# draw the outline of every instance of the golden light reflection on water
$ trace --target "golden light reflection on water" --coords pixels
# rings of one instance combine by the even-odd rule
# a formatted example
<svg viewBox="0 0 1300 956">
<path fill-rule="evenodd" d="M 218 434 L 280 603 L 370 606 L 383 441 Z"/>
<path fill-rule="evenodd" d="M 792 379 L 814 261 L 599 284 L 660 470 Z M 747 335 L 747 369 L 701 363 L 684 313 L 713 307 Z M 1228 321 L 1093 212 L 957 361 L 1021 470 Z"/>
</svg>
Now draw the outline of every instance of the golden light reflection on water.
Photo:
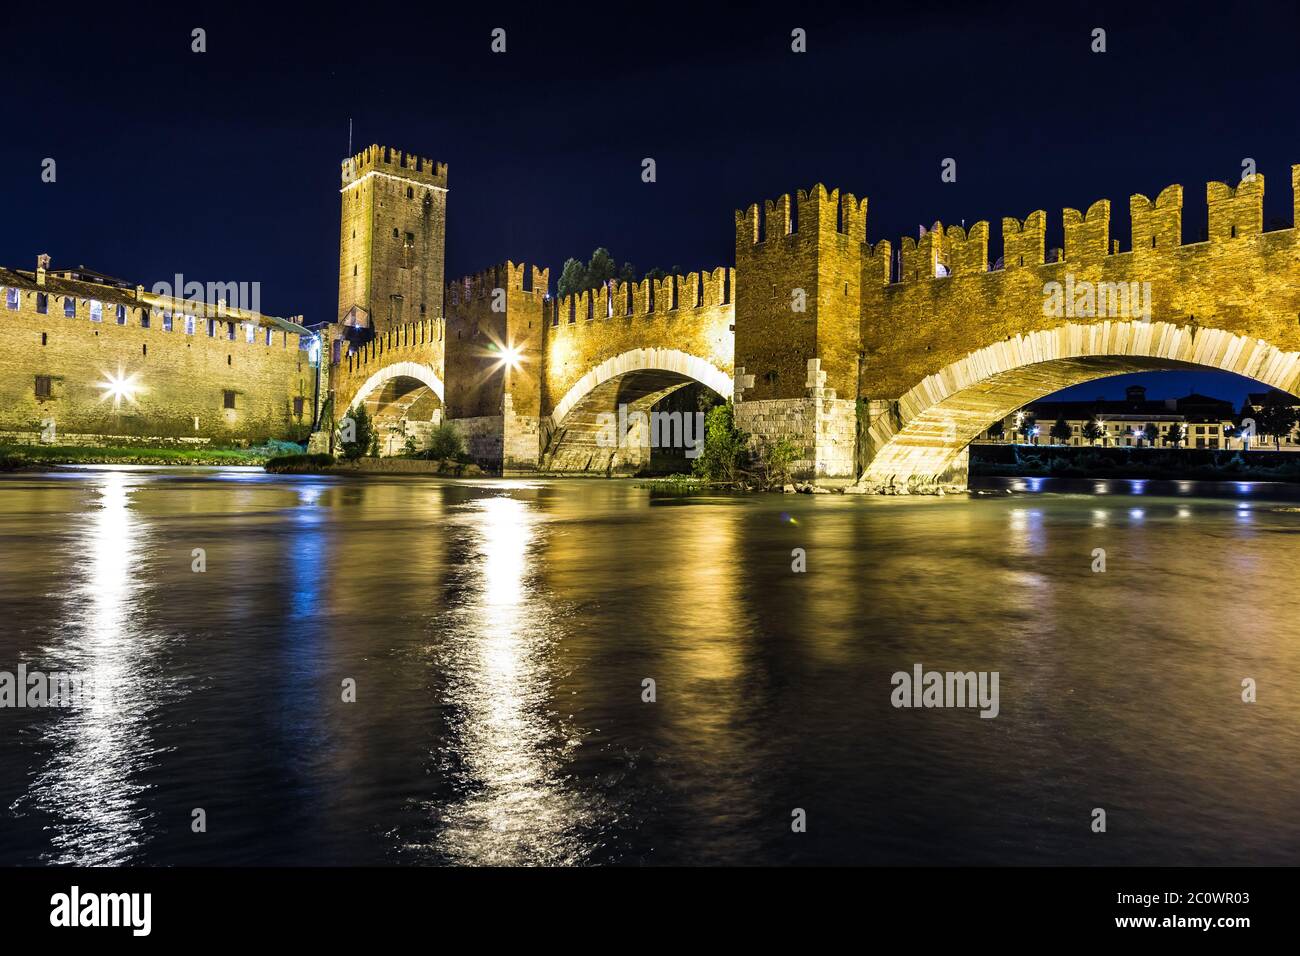
<svg viewBox="0 0 1300 956">
<path fill-rule="evenodd" d="M 84 529 L 75 545 L 81 558 L 72 565 L 78 570 L 67 596 L 72 605 L 67 639 L 47 651 L 62 671 L 76 671 L 93 681 L 93 702 L 60 713 L 48 729 L 55 751 L 30 788 L 41 808 L 52 815 L 52 862 L 82 865 L 109 865 L 127 862 L 145 840 L 144 813 L 138 800 L 143 790 L 131 780 L 148 750 L 147 722 L 151 704 L 141 665 L 145 651 L 135 628 L 137 594 L 141 588 L 135 562 L 142 543 L 131 507 L 132 477 L 124 472 L 108 472 L 99 477 Z"/>
<path fill-rule="evenodd" d="M 562 728 L 565 715 L 549 714 L 553 679 L 551 670 L 552 638 L 545 609 L 529 582 L 536 553 L 538 517 L 525 502 L 505 495 L 472 501 L 470 591 L 467 626 L 455 636 L 448 678 L 450 697 L 460 716 L 455 719 L 450 747 L 459 765 L 463 798 L 442 812 L 443 829 L 439 849 L 455 863 L 487 865 L 558 864 L 581 862 L 584 847 L 573 832 L 586 811 L 563 781 L 561 763 L 565 750 L 578 744 L 576 737 Z"/>
</svg>

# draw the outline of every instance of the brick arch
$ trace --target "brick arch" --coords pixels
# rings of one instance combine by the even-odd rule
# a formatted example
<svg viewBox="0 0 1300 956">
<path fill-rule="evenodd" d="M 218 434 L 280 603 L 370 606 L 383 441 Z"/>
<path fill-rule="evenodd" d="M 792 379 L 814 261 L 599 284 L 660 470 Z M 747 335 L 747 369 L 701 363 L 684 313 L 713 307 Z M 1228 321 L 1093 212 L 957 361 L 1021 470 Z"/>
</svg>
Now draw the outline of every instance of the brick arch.
<svg viewBox="0 0 1300 956">
<path fill-rule="evenodd" d="M 394 362 L 380 369 L 367 378 L 355 392 L 347 403 L 339 406 L 339 413 L 343 413 L 391 380 L 400 377 L 408 377 L 418 380 L 431 389 L 441 403 L 445 403 L 443 383 L 431 367 L 422 363 L 410 361 Z"/>
<path fill-rule="evenodd" d="M 1015 337 L 971 353 L 919 382 L 888 408 L 874 410 L 863 444 L 866 467 L 860 482 L 871 487 L 923 487 L 950 483 L 964 484 L 968 444 L 988 426 L 1026 404 L 1071 385 L 1128 372 L 1200 368 L 1232 372 L 1293 394 L 1300 393 L 1300 352 L 1285 352 L 1262 340 L 1217 329 L 1160 322 L 1110 321 L 1085 324 L 1068 324 Z"/>
<path fill-rule="evenodd" d="M 733 395 L 734 386 L 733 377 L 705 359 L 674 349 L 641 348 L 629 350 L 605 360 L 590 370 L 572 385 L 552 410 L 551 421 L 558 425 L 583 398 L 598 387 L 616 378 L 638 371 L 655 371 L 675 373 L 697 381 L 726 397 Z"/>
</svg>

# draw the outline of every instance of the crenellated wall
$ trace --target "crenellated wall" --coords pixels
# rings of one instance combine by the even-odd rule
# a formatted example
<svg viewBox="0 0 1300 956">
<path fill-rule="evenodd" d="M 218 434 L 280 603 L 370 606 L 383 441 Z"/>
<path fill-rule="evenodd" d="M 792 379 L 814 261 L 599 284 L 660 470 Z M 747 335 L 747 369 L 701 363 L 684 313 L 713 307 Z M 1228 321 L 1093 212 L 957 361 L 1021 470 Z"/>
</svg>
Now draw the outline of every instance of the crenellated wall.
<svg viewBox="0 0 1300 956">
<path fill-rule="evenodd" d="M 735 308 L 732 299 L 734 269 L 718 268 L 708 272 L 623 283 L 547 302 L 545 312 L 544 369 L 541 394 L 543 411 L 558 424 L 589 389 L 635 365 L 669 370 L 676 361 L 682 374 L 694 377 L 670 352 L 692 357 L 711 367 L 715 373 L 706 384 L 716 388 L 733 373 Z M 614 371 L 613 365 L 621 363 L 623 371 Z"/>
<path fill-rule="evenodd" d="M 444 370 L 445 322 L 436 318 L 402 324 L 378 334 L 370 341 L 358 346 L 342 340 L 340 326 L 330 326 L 324 352 L 330 362 L 329 388 L 333 399 L 333 419 L 341 419 L 357 401 L 366 398 L 387 382 L 399 377 L 413 379 L 432 389 L 440 404 L 445 403 Z"/>
<path fill-rule="evenodd" d="M 886 282 L 870 257 L 865 268 L 861 309 L 863 358 L 858 393 L 876 409 L 860 458 L 875 463 L 867 472 L 874 481 L 926 480 L 895 460 L 900 471 L 883 475 L 881 462 L 911 441 L 917 468 L 932 468 L 941 452 L 955 459 L 975 422 L 1007 403 L 1041 397 L 1033 391 L 1102 375 L 1110 359 L 1117 370 L 1184 363 L 1236 371 L 1292 392 L 1300 391 L 1300 370 L 1290 356 L 1300 353 L 1300 233 L 1294 228 L 1262 232 L 1263 175 L 1235 186 L 1207 183 L 1208 240 L 1182 243 L 1182 186 L 1167 186 L 1153 201 L 1142 195 L 1131 196 L 1131 244 L 1119 252 L 1110 238 L 1110 201 L 1098 200 L 1083 214 L 1071 208 L 1063 211 L 1065 243 L 1062 261 L 1044 262 L 1045 212 L 1003 220 L 1004 252 L 1001 269 L 992 270 L 981 256 L 950 257 L 951 274 L 932 277 L 922 268 L 904 269 L 900 281 Z M 999 396 L 962 407 L 953 381 L 974 390 L 982 379 L 970 362 L 984 363 L 990 376 L 999 375 Z M 1026 392 L 1012 385 L 1016 370 L 1088 358 L 1063 378 L 1041 367 L 1032 372 L 1042 380 Z M 1096 337 L 1086 334 L 1091 324 L 1135 329 L 1134 334 Z M 947 403 L 947 419 L 927 420 L 927 396 Z M 1151 322 L 1179 345 L 1140 334 Z M 970 233 L 987 227 L 977 222 Z"/>
<path fill-rule="evenodd" d="M 113 286 L 46 276 L 44 268 L 30 274 L 0 268 L 0 327 L 7 346 L 0 357 L 0 438 L 21 443 L 101 444 L 230 444 L 305 437 L 312 426 L 315 371 L 299 340 L 305 329 L 294 323 L 217 304 L 213 306 Z"/>
</svg>

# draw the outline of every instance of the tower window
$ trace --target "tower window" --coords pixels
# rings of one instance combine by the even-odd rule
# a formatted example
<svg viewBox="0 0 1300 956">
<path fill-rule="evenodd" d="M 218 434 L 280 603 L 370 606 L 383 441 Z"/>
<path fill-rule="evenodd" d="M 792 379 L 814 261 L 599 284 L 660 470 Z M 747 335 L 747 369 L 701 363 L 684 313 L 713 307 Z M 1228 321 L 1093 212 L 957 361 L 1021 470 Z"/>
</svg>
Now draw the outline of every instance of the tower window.
<svg viewBox="0 0 1300 956">
<path fill-rule="evenodd" d="M 406 190 L 406 194 L 408 199 L 414 198 L 413 188 L 408 186 Z"/>
<path fill-rule="evenodd" d="M 399 232 L 398 228 L 394 227 L 392 234 L 394 239 L 399 238 Z"/>
<path fill-rule="evenodd" d="M 146 329 L 150 327 L 150 313 L 145 309 L 140 309 L 140 327 Z"/>
<path fill-rule="evenodd" d="M 52 385 L 50 376 L 42 375 L 35 376 L 35 396 L 38 400 L 51 398 L 52 393 Z"/>
<path fill-rule="evenodd" d="M 48 344 L 48 338 L 47 333 L 43 332 L 41 334 L 41 345 L 44 346 Z"/>
<path fill-rule="evenodd" d="M 173 317 L 171 313 L 165 311 L 162 316 L 163 324 L 163 330 L 169 332 L 173 331 Z"/>
<path fill-rule="evenodd" d="M 76 306 L 75 297 L 71 296 L 66 296 L 64 300 L 64 313 L 65 317 L 71 318 L 75 317 L 76 311 Z"/>
<path fill-rule="evenodd" d="M 426 312 L 426 307 L 425 303 L 421 303 L 419 313 L 421 316 L 425 316 Z"/>
<path fill-rule="evenodd" d="M 405 244 L 408 248 L 413 247 L 414 243 L 414 234 L 408 231 L 405 235 Z"/>
<path fill-rule="evenodd" d="M 38 314 L 48 314 L 48 294 L 44 293 L 37 293 L 36 300 L 36 310 Z"/>
<path fill-rule="evenodd" d="M 235 392 L 232 390 L 225 390 L 223 394 L 223 408 L 234 410 L 236 406 Z"/>
<path fill-rule="evenodd" d="M 353 273 L 354 277 L 358 275 L 358 267 L 355 263 L 354 266 L 354 271 Z"/>
<path fill-rule="evenodd" d="M 301 418 L 303 414 L 304 400 L 302 397 L 295 397 L 293 400 L 293 413 L 295 418 Z"/>
<path fill-rule="evenodd" d="M 20 305 L 20 289 L 11 287 L 6 290 L 6 304 L 8 309 L 13 310 L 18 310 Z"/>
<path fill-rule="evenodd" d="M 89 317 L 92 322 L 102 322 L 103 316 L 102 303 L 97 300 L 90 300 L 89 307 Z"/>
<path fill-rule="evenodd" d="M 116 306 L 116 324 L 123 327 L 126 323 L 126 306 L 120 304 Z"/>
</svg>

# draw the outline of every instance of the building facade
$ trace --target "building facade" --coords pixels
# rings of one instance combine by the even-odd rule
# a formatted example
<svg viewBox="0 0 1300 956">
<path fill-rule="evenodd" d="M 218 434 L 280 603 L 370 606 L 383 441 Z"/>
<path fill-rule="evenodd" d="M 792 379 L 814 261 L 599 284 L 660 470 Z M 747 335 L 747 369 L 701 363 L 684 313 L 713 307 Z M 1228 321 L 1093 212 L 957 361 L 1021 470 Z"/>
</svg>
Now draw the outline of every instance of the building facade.
<svg viewBox="0 0 1300 956">
<path fill-rule="evenodd" d="M 1235 414 L 1231 402 L 1197 394 L 1159 400 L 1147 400 L 1145 387 L 1131 386 L 1122 400 L 1035 402 L 1003 419 L 976 440 L 982 443 L 1020 443 L 1046 445 L 1117 447 L 1183 447 L 1216 449 L 1229 447 L 1235 433 Z M 1069 438 L 1057 434 L 1057 423 L 1063 421 L 1069 428 Z"/>
<path fill-rule="evenodd" d="M 309 348 L 310 335 L 301 324 L 216 302 L 156 294 L 83 268 L 54 272 L 48 256 L 41 256 L 34 271 L 0 269 L 0 321 L 9 345 L 0 356 L 0 441 L 19 444 L 248 445 L 271 439 L 305 438 L 314 426 L 315 369 Z"/>
</svg>

